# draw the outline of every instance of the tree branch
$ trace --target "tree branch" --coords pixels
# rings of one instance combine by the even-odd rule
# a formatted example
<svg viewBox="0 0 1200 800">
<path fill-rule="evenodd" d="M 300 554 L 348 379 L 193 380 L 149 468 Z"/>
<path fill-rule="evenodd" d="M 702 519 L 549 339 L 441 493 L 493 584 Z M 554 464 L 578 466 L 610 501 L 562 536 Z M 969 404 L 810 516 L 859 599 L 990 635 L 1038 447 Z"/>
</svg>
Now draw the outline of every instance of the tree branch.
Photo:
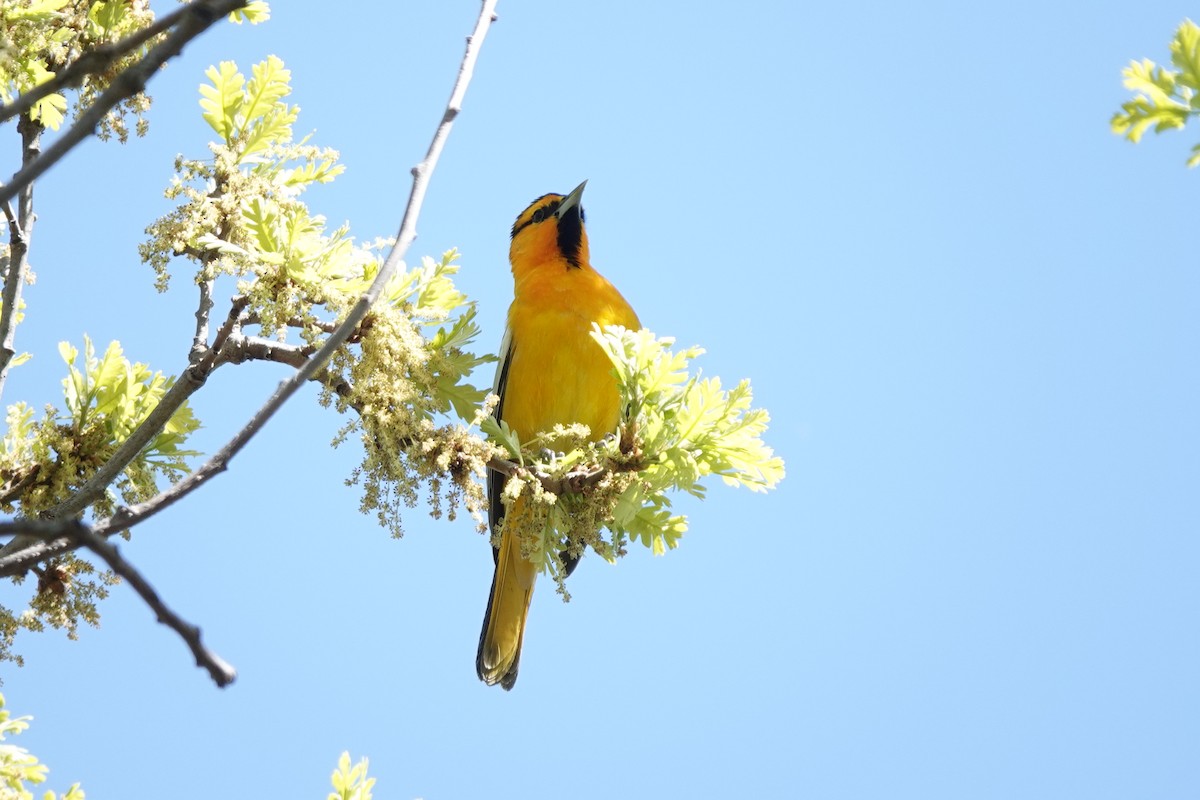
<svg viewBox="0 0 1200 800">
<path fill-rule="evenodd" d="M 94 134 L 97 127 L 110 110 L 122 101 L 143 91 L 148 80 L 169 60 L 180 53 L 186 44 L 202 33 L 223 16 L 246 5 L 248 0 L 195 0 L 184 8 L 177 27 L 139 62 L 124 70 L 84 113 L 79 116 L 74 124 L 37 158 L 22 167 L 9 183 L 0 189 L 0 204 L 9 201 L 87 137 Z"/>
<path fill-rule="evenodd" d="M 219 656 L 203 645 L 200 628 L 187 622 L 165 605 L 155 590 L 133 566 L 121 556 L 116 546 L 84 524 L 78 523 L 73 535 L 76 540 L 103 559 L 110 569 L 129 584 L 155 613 L 158 621 L 175 631 L 185 642 L 195 657 L 197 666 L 204 668 L 219 688 L 224 688 L 236 679 L 236 670 Z"/>
<path fill-rule="evenodd" d="M 99 536 L 107 536 L 129 527 L 168 507 L 226 469 L 230 461 L 305 382 L 316 379 L 330 357 L 356 329 L 401 263 L 408 248 L 416 237 L 416 226 L 431 174 L 435 168 L 472 76 L 478 52 L 495 17 L 494 12 L 497 0 L 483 0 L 480 14 L 473 32 L 468 38 L 466 49 L 450 99 L 424 159 L 412 169 L 413 182 L 395 244 L 371 285 L 318 350 L 284 381 L 242 429 L 200 468 L 148 501 L 120 511 L 111 518 L 96 523 L 93 530 Z M 182 376 L 147 419 L 100 470 L 83 488 L 98 485 L 102 492 L 144 445 L 132 446 L 130 441 L 154 416 L 159 430 L 174 411 L 159 413 L 177 391 L 191 395 L 203 381 L 193 384 L 189 374 L 205 364 L 204 359 Z M 18 574 L 34 563 L 78 547 L 78 539 L 62 536 L 17 549 L 13 540 L 0 553 L 0 577 Z M 82 490 L 49 511 L 58 517 L 77 516 L 99 495 Z M 124 455 L 128 447 L 133 452 L 118 466 L 118 455 Z M 233 323 L 227 321 L 226 337 L 232 332 Z"/>
</svg>

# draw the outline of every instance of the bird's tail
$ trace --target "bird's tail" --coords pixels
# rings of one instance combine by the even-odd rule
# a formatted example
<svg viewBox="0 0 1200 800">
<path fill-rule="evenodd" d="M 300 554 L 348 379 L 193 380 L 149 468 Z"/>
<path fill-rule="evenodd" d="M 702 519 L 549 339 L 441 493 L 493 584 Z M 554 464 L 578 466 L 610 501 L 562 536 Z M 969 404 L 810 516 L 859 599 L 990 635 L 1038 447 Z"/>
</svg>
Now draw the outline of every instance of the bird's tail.
<svg viewBox="0 0 1200 800">
<path fill-rule="evenodd" d="M 477 657 L 477 671 L 479 678 L 489 685 L 499 684 L 508 691 L 515 685 L 525 624 L 538 567 L 522 556 L 516 537 L 504 532 L 497 560 L 487 609 L 483 623 Z"/>
</svg>

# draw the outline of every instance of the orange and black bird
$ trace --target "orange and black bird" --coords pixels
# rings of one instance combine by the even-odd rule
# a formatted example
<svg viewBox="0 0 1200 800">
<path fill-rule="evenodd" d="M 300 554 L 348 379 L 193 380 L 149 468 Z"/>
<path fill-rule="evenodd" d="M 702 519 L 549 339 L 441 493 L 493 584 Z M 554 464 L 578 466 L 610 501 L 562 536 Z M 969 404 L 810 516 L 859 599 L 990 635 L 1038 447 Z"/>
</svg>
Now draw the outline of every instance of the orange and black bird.
<svg viewBox="0 0 1200 800">
<path fill-rule="evenodd" d="M 640 329 L 637 315 L 615 287 L 591 266 L 581 198 L 586 180 L 567 195 L 547 194 L 536 199 L 517 217 L 511 232 L 510 259 L 514 280 L 514 299 L 509 311 L 494 388 L 500 400 L 494 413 L 525 441 L 557 424 L 587 424 L 595 441 L 614 431 L 619 421 L 620 404 L 611 362 L 590 334 L 593 323 Z M 526 620 L 538 566 L 522 556 L 520 544 L 506 529 L 494 553 L 495 571 L 477 653 L 477 674 L 487 684 L 512 689 L 516 680 Z M 489 523 L 493 531 L 505 513 L 500 497 L 506 477 L 493 471 L 488 475 Z M 523 496 L 508 512 L 515 515 L 522 514 Z M 566 559 L 564 565 L 568 576 L 576 565 L 576 559 Z"/>
</svg>

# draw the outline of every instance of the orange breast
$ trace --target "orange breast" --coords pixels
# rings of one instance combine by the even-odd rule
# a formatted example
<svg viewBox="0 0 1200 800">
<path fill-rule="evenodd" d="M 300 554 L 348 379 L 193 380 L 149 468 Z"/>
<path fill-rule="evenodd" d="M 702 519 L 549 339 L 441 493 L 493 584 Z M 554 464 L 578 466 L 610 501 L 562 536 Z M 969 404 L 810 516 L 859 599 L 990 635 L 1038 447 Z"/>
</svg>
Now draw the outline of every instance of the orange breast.
<svg viewBox="0 0 1200 800">
<path fill-rule="evenodd" d="M 590 336 L 593 321 L 601 326 L 618 324 L 633 329 L 640 327 L 636 314 L 616 289 L 605 278 L 586 265 L 581 268 L 543 270 L 518 278 L 508 321 L 513 338 L 504 399 L 503 418 L 524 440 L 557 424 L 583 423 L 589 426 L 594 440 L 614 431 L 619 417 L 618 395 L 610 361 Z"/>
</svg>

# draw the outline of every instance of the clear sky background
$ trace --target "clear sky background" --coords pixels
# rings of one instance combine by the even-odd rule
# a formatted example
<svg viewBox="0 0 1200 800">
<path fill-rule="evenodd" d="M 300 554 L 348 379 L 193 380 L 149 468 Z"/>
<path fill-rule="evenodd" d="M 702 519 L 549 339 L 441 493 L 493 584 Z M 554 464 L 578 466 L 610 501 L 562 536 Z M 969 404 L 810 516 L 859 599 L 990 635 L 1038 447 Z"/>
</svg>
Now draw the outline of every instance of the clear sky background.
<svg viewBox="0 0 1200 800">
<path fill-rule="evenodd" d="M 72 643 L 55 633 L 18 640 L 29 665 L 0 669 L 11 709 L 36 716 L 22 743 L 48 762 L 54 789 L 82 780 L 90 798 L 324 798 L 337 755 L 369 756 L 379 798 L 1186 798 L 1200 791 L 1199 587 L 1200 287 L 1195 239 L 1200 175 L 1183 164 L 1200 130 L 1155 137 L 1136 147 L 1110 134 L 1107 120 L 1126 97 L 1119 70 L 1135 57 L 1164 61 L 1175 26 L 1196 7 L 1174 2 L 1019 3 L 574 3 L 502 1 L 465 104 L 429 191 L 412 256 L 462 250 L 461 288 L 478 301 L 485 349 L 497 346 L 511 292 L 506 239 L 513 217 L 534 197 L 590 180 L 585 198 L 594 264 L 620 287 L 650 329 L 707 348 L 705 374 L 753 380 L 757 402 L 773 414 L 768 440 L 787 461 L 788 478 L 767 497 L 714 485 L 707 501 L 679 500 L 692 525 L 680 548 L 660 559 L 639 548 L 616 567 L 585 558 L 564 605 L 544 583 L 535 595 L 517 688 L 509 694 L 480 684 L 472 666 L 493 565 L 487 543 L 467 521 L 432 521 L 415 508 L 399 542 L 358 511 L 358 491 L 342 485 L 361 453 L 328 445 L 342 421 L 305 391 L 209 486 L 141 527 L 123 551 L 240 672 L 236 685 L 219 691 L 126 586 L 105 603 L 103 626 Z M 144 227 L 170 207 L 161 196 L 177 152 L 203 157 L 209 134 L 196 101 L 205 66 L 229 58 L 244 68 L 274 53 L 292 69 L 300 130 L 341 151 L 347 174 L 308 195 L 311 206 L 365 239 L 395 234 L 415 164 L 442 113 L 478 3 L 276 2 L 272 21 L 257 27 L 221 25 L 154 80 L 151 134 L 124 147 L 90 141 L 38 183 L 33 285 L 16 342 L 36 359 L 13 372 L 3 401 L 59 402 L 58 340 L 119 339 L 130 357 L 175 374 L 185 365 L 196 295 L 184 266 L 164 297 L 135 253 Z M 223 367 L 195 399 L 201 449 L 215 451 L 287 373 L 281 366 Z M 17 164 L 17 136 L 0 141 L 5 174 Z M 3 602 L 23 603 L 28 589 L 7 587 Z"/>
</svg>

